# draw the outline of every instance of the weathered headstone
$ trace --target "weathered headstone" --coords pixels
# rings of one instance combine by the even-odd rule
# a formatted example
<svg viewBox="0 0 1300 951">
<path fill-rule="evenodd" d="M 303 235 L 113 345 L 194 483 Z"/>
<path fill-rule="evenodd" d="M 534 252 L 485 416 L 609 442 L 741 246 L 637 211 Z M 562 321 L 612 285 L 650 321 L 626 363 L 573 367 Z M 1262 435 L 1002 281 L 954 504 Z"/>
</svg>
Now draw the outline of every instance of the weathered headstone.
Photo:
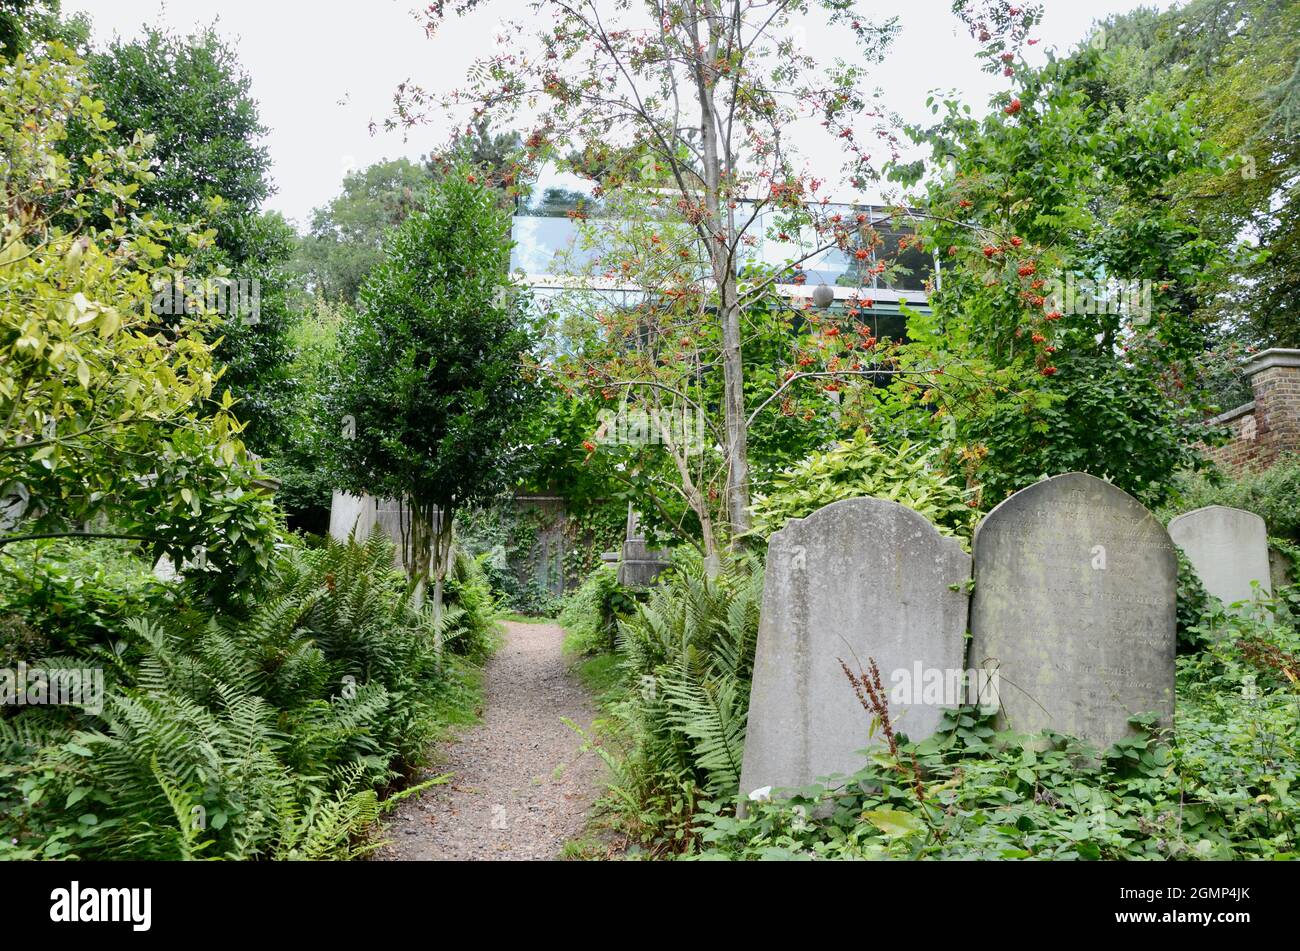
<svg viewBox="0 0 1300 951">
<path fill-rule="evenodd" d="M 650 586 L 670 564 L 670 551 L 663 549 L 651 550 L 640 524 L 639 515 L 629 503 L 625 536 L 617 571 L 618 582 L 626 587 L 641 588 Z"/>
<path fill-rule="evenodd" d="M 331 501 L 329 535 L 339 541 L 346 542 L 355 529 L 357 541 L 365 541 L 376 522 L 376 506 L 374 497 L 353 495 L 334 489 Z"/>
<path fill-rule="evenodd" d="M 853 774 L 866 763 L 861 751 L 882 741 L 881 735 L 869 738 L 870 716 L 860 705 L 840 664 L 841 658 L 857 674 L 874 657 L 887 692 L 918 674 L 959 679 L 963 668 L 970 560 L 956 539 L 942 536 L 925 517 L 895 502 L 872 498 L 856 498 L 833 503 L 802 519 L 795 519 L 770 537 L 740 791 L 742 799 L 761 788 L 794 789 L 834 774 Z M 929 735 L 939 726 L 943 706 L 960 703 L 960 695 L 922 697 L 918 692 L 908 704 L 890 703 L 895 729 L 917 740 Z"/>
<path fill-rule="evenodd" d="M 346 542 L 355 530 L 356 542 L 365 542 L 373 531 L 383 532 L 395 546 L 394 561 L 396 567 L 405 567 L 404 536 L 409 535 L 411 514 L 410 509 L 399 504 L 396 500 L 379 498 L 369 495 L 356 495 L 334 490 L 331 502 L 329 533 L 336 540 Z"/>
<path fill-rule="evenodd" d="M 1027 487 L 999 504 L 978 526 L 974 542 L 974 592 L 971 607 L 970 666 L 997 669 L 1002 725 L 1028 734 L 1047 729 L 1082 738 L 1103 749 L 1134 732 L 1127 719 L 1137 714 L 1158 713 L 1164 725 L 1171 725 L 1174 708 L 1177 558 L 1166 530 L 1138 501 L 1114 486 L 1088 474 L 1070 472 Z"/>
<path fill-rule="evenodd" d="M 1168 529 L 1171 540 L 1183 550 L 1207 592 L 1221 600 L 1226 605 L 1253 600 L 1252 581 L 1258 581 L 1265 595 L 1271 594 L 1271 573 L 1269 560 L 1267 528 L 1263 519 L 1254 513 L 1230 507 L 1212 505 L 1183 514 L 1170 521 Z"/>
</svg>

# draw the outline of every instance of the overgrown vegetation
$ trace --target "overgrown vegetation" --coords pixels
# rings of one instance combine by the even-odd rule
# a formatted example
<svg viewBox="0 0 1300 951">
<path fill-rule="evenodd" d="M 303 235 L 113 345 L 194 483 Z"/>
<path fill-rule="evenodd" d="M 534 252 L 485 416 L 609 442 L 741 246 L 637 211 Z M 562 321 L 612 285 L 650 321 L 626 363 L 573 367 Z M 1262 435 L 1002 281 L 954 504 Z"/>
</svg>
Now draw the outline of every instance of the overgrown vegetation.
<svg viewBox="0 0 1300 951">
<path fill-rule="evenodd" d="M 26 662 L 46 668 L 100 668 L 105 676 L 102 706 L 5 706 L 0 723 L 0 856 L 8 858 L 261 859 L 350 857 L 368 848 L 368 834 L 383 806 L 380 796 L 420 763 L 445 722 L 466 719 L 476 697 L 471 664 L 489 647 L 491 620 L 485 585 L 470 561 L 458 560 L 447 608 L 436 622 L 431 610 L 415 610 L 393 565 L 393 546 L 377 534 L 366 545 L 330 543 L 317 550 L 287 547 L 276 557 L 267 594 L 246 612 L 213 612 L 194 599 L 192 584 L 151 599 L 149 610 L 100 630 L 99 642 L 67 642 L 52 654 L 30 653 Z"/>
<path fill-rule="evenodd" d="M 918 743 L 892 731 L 887 704 L 861 678 L 863 746 L 877 729 L 889 738 L 848 782 L 735 812 L 764 570 L 753 550 L 788 521 L 860 494 L 899 501 L 966 544 L 981 513 L 1041 477 L 1079 469 L 1109 480 L 1168 517 L 1207 504 L 1235 505 L 1264 517 L 1274 550 L 1300 571 L 1300 455 L 1234 477 L 1210 468 L 1203 449 L 1225 435 L 1206 420 L 1244 398 L 1238 356 L 1249 348 L 1296 344 L 1300 7 L 1277 0 L 1202 0 L 1116 16 L 1068 55 L 1030 53 L 1044 10 L 1007 0 L 953 0 L 987 70 L 1007 79 L 985 108 L 936 94 L 926 124 L 905 130 L 863 87 L 898 30 L 837 0 L 710 8 L 672 3 L 629 30 L 591 19 L 586 7 L 547 2 L 536 56 L 486 54 L 461 90 L 398 89 L 391 126 L 456 113 L 454 138 L 421 166 L 401 159 L 352 173 L 302 236 L 263 204 L 272 193 L 266 133 L 235 46 L 211 27 L 183 37 L 152 26 L 96 49 L 86 22 L 45 1 L 0 4 L 0 669 L 102 670 L 102 705 L 0 705 L 0 858 L 344 858 L 367 851 L 374 822 L 446 724 L 469 718 L 499 608 L 558 617 L 606 714 L 598 728 L 612 777 L 604 812 L 646 856 L 708 858 L 1297 858 L 1300 588 L 1285 586 L 1245 615 L 1227 613 L 1180 561 L 1176 728 L 1091 752 L 1069 737 L 1001 734 L 975 709 L 953 709 L 940 733 Z M 530 213 L 565 214 L 576 241 L 547 263 L 563 291 L 530 297 L 512 276 L 511 203 Z M 405 584 L 387 541 L 325 542 L 333 488 L 403 501 Z M 676 564 L 648 596 L 625 589 L 599 556 L 621 538 L 629 504 Z M 848 164 L 837 195 L 789 149 L 801 116 L 816 115 Z M 258 282 L 256 315 L 192 299 L 232 280 Z M 857 52 L 835 67 L 799 37 L 809 16 Z M 550 514 L 518 501 L 529 494 L 564 498 L 563 560 Z M 881 171 L 900 191 L 883 206 L 855 204 Z M 533 187 L 556 168 L 585 180 L 591 194 Z M 919 162 L 898 159 L 903 132 L 931 153 Z M 158 302 L 179 279 L 188 289 L 179 311 Z M 431 34 L 451 11 L 436 3 L 422 15 Z M 828 272 L 830 298 L 796 289 Z M 172 582 L 151 573 L 161 555 L 180 573 Z M 491 132 L 489 116 L 533 126 Z"/>
<path fill-rule="evenodd" d="M 761 570 L 753 557 L 738 558 L 716 577 L 709 577 L 697 555 L 682 555 L 665 581 L 629 619 L 619 621 L 618 648 L 622 686 L 606 695 L 606 743 L 595 747 L 610 767 L 612 778 L 604 803 L 616 823 L 649 854 L 682 852 L 693 845 L 697 812 L 705 800 L 733 796 L 739 779 L 762 586 Z"/>
<path fill-rule="evenodd" d="M 878 747 L 859 772 L 838 788 L 813 787 L 788 800 L 751 802 L 746 818 L 736 819 L 727 801 L 717 799 L 701 809 L 698 856 L 706 858 L 1221 859 L 1258 858 L 1284 859 L 1300 857 L 1300 746 L 1300 698 L 1296 632 L 1258 618 L 1229 618 L 1211 649 L 1178 659 L 1176 728 L 1167 735 L 1150 731 L 1150 720 L 1134 720 L 1149 729 L 1099 755 L 1071 738 L 1052 734 L 1045 750 L 1040 738 L 996 731 L 976 707 L 948 710 L 942 730 L 919 743 L 901 742 L 896 756 Z"/>
<path fill-rule="evenodd" d="M 1218 470 L 1180 476 L 1176 483 L 1177 503 L 1162 514 L 1173 515 L 1205 506 L 1220 505 L 1238 508 L 1253 512 L 1263 518 L 1271 535 L 1294 544 L 1300 541 L 1300 455 L 1284 452 L 1270 467 L 1257 471 L 1245 470 L 1230 476 Z"/>
<path fill-rule="evenodd" d="M 683 565 L 634 617 L 620 624 L 618 689 L 606 694 L 608 742 L 599 748 L 613 769 L 606 817 L 641 846 L 639 855 L 740 859 L 806 858 L 1159 859 L 1295 858 L 1300 852 L 1300 810 L 1295 788 L 1300 780 L 1300 639 L 1291 620 L 1292 588 L 1247 617 L 1211 610 L 1189 626 L 1190 643 L 1203 647 L 1178 657 L 1176 730 L 1158 734 L 1145 719 L 1146 731 L 1105 751 L 1090 750 L 1068 736 L 1035 737 L 997 731 L 978 708 L 952 708 L 939 732 L 918 743 L 900 734 L 896 753 L 875 746 L 856 775 L 831 787 L 813 785 L 791 799 L 751 801 L 746 818 L 737 818 L 738 781 L 762 581 L 753 563 L 744 562 L 712 581 L 696 566 Z M 863 713 L 862 745 L 882 729 L 881 717 Z"/>
<path fill-rule="evenodd" d="M 95 522 L 94 534 L 146 541 L 155 555 L 203 560 L 211 570 L 203 575 L 217 593 L 233 598 L 252 593 L 266 568 L 277 529 L 273 506 L 256 484 L 257 466 L 241 438 L 243 429 L 210 342 L 216 315 L 203 306 L 179 315 L 159 315 L 152 310 L 155 279 L 184 269 L 188 260 L 211 245 L 217 232 L 195 221 L 167 221 L 139 205 L 138 190 L 155 182 L 152 133 L 141 132 L 119 145 L 102 102 L 87 97 L 85 66 L 57 43 L 42 57 L 0 63 L 0 151 L 5 157 L 4 189 L 11 198 L 0 217 L 0 509 L 5 530 L 0 547 L 31 536 L 81 536 Z M 62 152 L 73 127 L 80 129 L 83 160 L 74 163 Z"/>
<path fill-rule="evenodd" d="M 889 448 L 881 447 L 860 430 L 852 439 L 841 441 L 829 450 L 813 454 L 773 478 L 770 492 L 755 499 L 753 533 L 761 539 L 782 528 L 790 518 L 801 518 L 832 502 L 860 496 L 872 496 L 892 500 L 919 512 L 936 525 L 940 531 L 968 539 L 973 529 L 976 514 L 953 476 L 943 475 L 935 452 L 905 441 Z"/>
<path fill-rule="evenodd" d="M 610 653 L 614 649 L 618 625 L 636 606 L 634 594 L 618 582 L 616 568 L 602 565 L 594 570 L 579 587 L 565 598 L 557 620 L 566 631 L 565 649 L 580 654 Z"/>
</svg>

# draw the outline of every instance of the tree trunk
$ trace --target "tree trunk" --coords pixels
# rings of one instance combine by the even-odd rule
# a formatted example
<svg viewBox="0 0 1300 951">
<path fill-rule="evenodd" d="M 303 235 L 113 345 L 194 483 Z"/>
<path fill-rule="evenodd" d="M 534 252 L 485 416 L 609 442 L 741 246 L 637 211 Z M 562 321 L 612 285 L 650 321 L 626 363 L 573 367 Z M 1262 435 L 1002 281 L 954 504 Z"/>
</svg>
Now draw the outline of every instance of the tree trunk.
<svg viewBox="0 0 1300 951">
<path fill-rule="evenodd" d="M 432 554 L 433 537 L 426 506 L 416 501 L 399 503 L 399 510 L 409 511 L 409 527 L 404 533 L 404 559 L 413 606 L 418 610 L 423 606 L 429 577 L 429 570 Z"/>
<path fill-rule="evenodd" d="M 434 529 L 433 560 L 432 564 L 434 585 L 433 596 L 433 607 L 435 622 L 441 619 L 444 603 L 445 580 L 449 572 L 453 533 L 454 511 L 449 508 L 434 508 L 431 513 Z"/>
<path fill-rule="evenodd" d="M 736 297 L 736 284 L 734 275 L 729 273 L 721 284 L 725 415 L 727 447 L 727 499 L 731 530 L 731 547 L 736 548 L 739 537 L 751 529 L 750 500 L 750 473 L 749 468 L 741 343 L 740 312 Z"/>
<path fill-rule="evenodd" d="M 735 244 L 734 228 L 722 194 L 723 174 L 715 100 L 717 86 L 704 65 L 717 62 L 719 55 L 718 33 L 710 22 L 707 28 L 709 33 L 706 57 L 697 58 L 696 83 L 700 112 L 705 208 L 713 235 L 707 236 L 713 278 L 719 292 L 719 315 L 723 348 L 726 483 L 725 498 L 729 522 L 731 547 L 735 549 L 739 537 L 750 529 L 750 489 L 739 300 L 735 264 L 730 257 Z M 695 36 L 699 37 L 700 12 L 697 5 L 692 3 Z"/>
<path fill-rule="evenodd" d="M 443 602 L 443 582 L 447 572 L 450 547 L 450 518 L 444 521 L 438 508 L 428 501 L 414 501 L 399 504 L 402 510 L 409 511 L 409 528 L 404 534 L 404 559 L 413 606 L 418 610 L 423 607 L 431 578 L 434 583 L 434 616 L 440 616 Z"/>
<path fill-rule="evenodd" d="M 702 493 L 691 474 L 689 458 L 689 444 L 684 441 L 679 443 L 671 427 L 665 424 L 656 398 L 652 397 L 650 413 L 653 426 L 678 471 L 684 497 L 700 522 L 703 550 L 706 561 L 718 553 L 717 536 L 708 499 Z"/>
</svg>

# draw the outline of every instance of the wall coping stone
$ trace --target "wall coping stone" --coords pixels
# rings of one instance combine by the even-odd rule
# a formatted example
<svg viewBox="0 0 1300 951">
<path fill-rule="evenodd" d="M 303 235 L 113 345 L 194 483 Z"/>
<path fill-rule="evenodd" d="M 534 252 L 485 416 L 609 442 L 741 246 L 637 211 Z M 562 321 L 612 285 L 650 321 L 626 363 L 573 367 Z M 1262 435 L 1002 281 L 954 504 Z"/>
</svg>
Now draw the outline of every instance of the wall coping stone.
<svg viewBox="0 0 1300 951">
<path fill-rule="evenodd" d="M 1244 361 L 1243 368 L 1247 374 L 1252 376 L 1263 370 L 1275 367 L 1286 367 L 1300 369 L 1300 349 L 1271 348 L 1253 355 Z"/>
<path fill-rule="evenodd" d="M 1250 401 L 1231 410 L 1227 411 L 1207 420 L 1207 425 L 1216 425 L 1228 422 L 1234 419 L 1254 411 L 1256 407 L 1255 401 Z"/>
</svg>

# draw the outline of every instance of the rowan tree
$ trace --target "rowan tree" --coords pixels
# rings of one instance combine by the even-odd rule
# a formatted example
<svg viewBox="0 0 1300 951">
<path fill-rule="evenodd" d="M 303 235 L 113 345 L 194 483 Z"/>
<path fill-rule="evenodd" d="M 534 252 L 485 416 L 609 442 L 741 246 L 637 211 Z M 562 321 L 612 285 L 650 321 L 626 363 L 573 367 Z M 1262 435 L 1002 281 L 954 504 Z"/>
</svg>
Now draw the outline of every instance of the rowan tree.
<svg viewBox="0 0 1300 951">
<path fill-rule="evenodd" d="M 632 205 L 654 192 L 664 220 L 682 223 L 678 268 L 650 290 L 674 326 L 690 317 L 699 329 L 700 361 L 719 368 L 722 384 L 716 430 L 722 465 L 718 535 L 738 538 L 748 529 L 752 475 L 748 430 L 756 408 L 774 395 L 749 391 L 744 356 L 746 313 L 781 280 L 796 277 L 790 268 L 831 248 L 872 250 L 876 240 L 870 222 L 831 218 L 827 181 L 810 173 L 800 157 L 806 135 L 822 136 L 843 148 L 845 187 L 862 187 L 871 178 L 873 150 L 888 158 L 895 142 L 888 119 L 861 90 L 871 66 L 879 61 L 895 32 L 895 22 L 874 23 L 849 0 L 778 0 L 729 4 L 716 0 L 653 0 L 615 5 L 538 0 L 529 23 L 506 19 L 498 36 L 499 49 L 472 67 L 467 87 L 444 95 L 431 94 L 412 81 L 401 84 L 391 125 L 414 126 L 434 114 L 466 114 L 466 129 L 487 116 L 496 124 L 530 124 L 521 159 L 502 174 L 516 186 L 547 160 L 593 180 L 597 199 Z M 608 364 L 602 376 L 654 412 L 676 413 L 689 397 L 680 389 L 670 395 L 662 379 L 654 385 L 638 382 L 645 363 L 629 357 L 623 365 Z M 787 263 L 741 278 L 759 234 L 785 235 L 791 248 Z M 610 251 L 606 264 L 628 279 L 644 263 Z M 446 4 L 431 5 L 426 28 L 432 35 L 447 14 Z M 705 490 L 679 466 L 682 492 L 689 498 Z M 460 14 L 488 0 L 466 0 L 454 8 Z M 796 383 L 811 371 L 806 365 L 791 375 Z"/>
</svg>

